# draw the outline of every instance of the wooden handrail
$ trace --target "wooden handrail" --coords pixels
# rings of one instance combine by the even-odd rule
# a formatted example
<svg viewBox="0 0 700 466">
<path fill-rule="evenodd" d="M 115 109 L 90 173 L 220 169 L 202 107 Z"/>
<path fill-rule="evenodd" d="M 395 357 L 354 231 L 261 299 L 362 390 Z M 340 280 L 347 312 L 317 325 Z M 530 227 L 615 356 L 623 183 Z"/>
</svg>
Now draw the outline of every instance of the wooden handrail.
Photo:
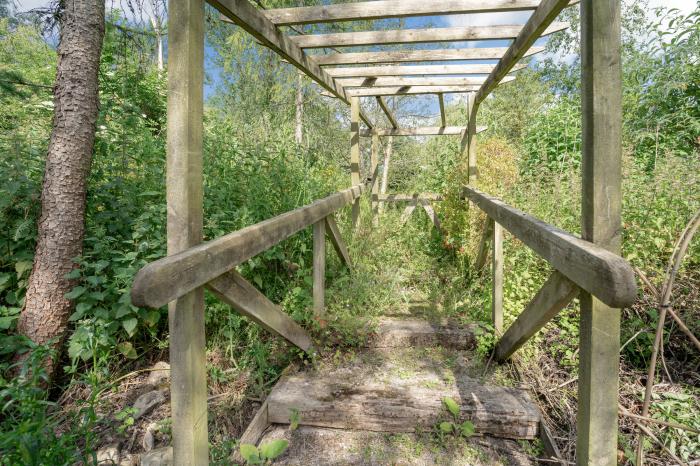
<svg viewBox="0 0 700 466">
<path fill-rule="evenodd" d="M 364 190 L 363 186 L 357 185 L 305 206 L 194 247 L 177 254 L 160 259 L 145 266 L 138 272 L 134 280 L 131 293 L 132 302 L 135 306 L 157 308 L 207 283 L 245 261 L 279 243 L 306 227 L 324 219 L 328 215 L 351 203 L 361 195 Z"/>
<path fill-rule="evenodd" d="M 533 217 L 506 204 L 502 201 L 470 187 L 464 187 L 463 192 L 464 197 L 470 199 L 490 217 L 545 259 L 556 269 L 583 289 L 589 292 L 611 307 L 620 308 L 631 305 L 637 298 L 637 287 L 633 269 L 625 259 L 593 243 L 582 239 Z"/>
</svg>

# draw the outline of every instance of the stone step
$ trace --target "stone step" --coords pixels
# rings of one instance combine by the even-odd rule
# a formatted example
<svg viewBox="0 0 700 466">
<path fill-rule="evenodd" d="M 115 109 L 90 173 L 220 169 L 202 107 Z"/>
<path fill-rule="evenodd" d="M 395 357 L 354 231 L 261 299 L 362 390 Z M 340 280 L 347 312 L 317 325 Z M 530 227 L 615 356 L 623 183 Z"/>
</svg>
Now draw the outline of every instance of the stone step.
<svg viewBox="0 0 700 466">
<path fill-rule="evenodd" d="M 369 340 L 369 346 L 375 348 L 393 348 L 427 346 L 440 346 L 457 349 L 472 349 L 476 346 L 475 330 L 478 325 L 461 326 L 456 323 L 446 319 L 434 322 L 416 319 L 383 318 L 379 322 L 376 334 Z"/>
</svg>

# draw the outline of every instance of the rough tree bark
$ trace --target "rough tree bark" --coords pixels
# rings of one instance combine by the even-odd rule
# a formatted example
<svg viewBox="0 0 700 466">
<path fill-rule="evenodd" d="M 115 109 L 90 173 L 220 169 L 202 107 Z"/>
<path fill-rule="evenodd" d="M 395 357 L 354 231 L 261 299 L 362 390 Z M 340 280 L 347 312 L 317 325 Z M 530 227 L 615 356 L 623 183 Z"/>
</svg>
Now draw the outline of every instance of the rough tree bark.
<svg viewBox="0 0 700 466">
<path fill-rule="evenodd" d="M 73 259 L 82 253 L 87 178 L 91 163 L 98 110 L 98 72 L 105 27 L 105 4 L 103 0 L 65 0 L 60 2 L 61 8 L 59 19 L 60 33 L 56 81 L 54 87 L 54 120 L 47 156 L 41 196 L 41 213 L 38 223 L 38 236 L 33 267 L 29 280 L 25 303 L 19 322 L 19 331 L 40 345 L 54 339 L 59 345 L 64 335 L 73 305 L 64 295 L 76 284 L 65 275 L 75 268 Z M 50 375 L 53 365 L 50 361 L 47 366 Z"/>
</svg>

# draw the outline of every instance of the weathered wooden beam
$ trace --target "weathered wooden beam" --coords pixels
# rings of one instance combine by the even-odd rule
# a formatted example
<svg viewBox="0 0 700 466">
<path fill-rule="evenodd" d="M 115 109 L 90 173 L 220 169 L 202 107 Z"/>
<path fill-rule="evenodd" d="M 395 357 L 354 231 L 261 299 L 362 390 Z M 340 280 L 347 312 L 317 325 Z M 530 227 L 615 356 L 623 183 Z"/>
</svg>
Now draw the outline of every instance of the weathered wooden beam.
<svg viewBox="0 0 700 466">
<path fill-rule="evenodd" d="M 496 359 L 500 362 L 505 361 L 551 320 L 577 296 L 579 289 L 573 282 L 558 272 L 554 271 L 516 320 L 498 341 L 495 350 Z"/>
<path fill-rule="evenodd" d="M 477 136 L 478 132 L 477 125 L 477 118 L 478 104 L 475 94 L 471 94 L 468 99 L 468 109 L 469 117 L 467 129 L 465 132 L 465 136 L 467 139 L 467 144 L 466 148 L 468 161 L 468 181 L 469 185 L 474 186 L 478 177 L 477 158 Z"/>
<path fill-rule="evenodd" d="M 438 99 L 440 111 L 441 124 L 443 128 L 447 126 L 446 119 L 444 96 L 441 92 L 438 95 Z"/>
<path fill-rule="evenodd" d="M 473 92 L 478 89 L 478 86 L 397 86 L 395 87 L 380 87 L 358 88 L 351 88 L 346 91 L 349 96 L 356 97 L 388 96 L 407 95 L 419 95 L 445 93 L 464 93 Z"/>
<path fill-rule="evenodd" d="M 369 137 L 375 134 L 382 136 L 428 136 L 451 135 L 461 135 L 466 128 L 457 126 L 448 126 L 446 127 L 428 127 L 406 128 L 389 129 L 387 128 L 377 128 L 370 130 L 364 130 L 360 131 L 360 136 L 365 137 Z M 487 127 L 484 126 L 477 128 L 477 132 L 487 131 Z"/>
<path fill-rule="evenodd" d="M 622 92 L 621 47 L 621 7 L 618 1 L 583 1 L 581 8 L 582 105 L 582 237 L 616 254 L 620 253 L 622 224 L 621 219 Z M 608 302 L 589 289 L 589 293 L 581 293 L 580 342 L 577 425 L 577 461 L 581 464 L 616 465 L 617 461 L 620 337 L 621 308 L 625 303 Z"/>
<path fill-rule="evenodd" d="M 326 224 L 325 218 L 313 224 L 313 304 L 314 316 L 319 319 L 323 318 L 325 314 L 325 269 L 326 264 L 325 247 L 326 233 L 325 228 Z"/>
<path fill-rule="evenodd" d="M 326 225 L 326 232 L 337 254 L 348 269 L 352 270 L 352 263 L 348 251 L 333 214 L 332 214 L 325 217 Z"/>
<path fill-rule="evenodd" d="M 502 57 L 496 67 L 491 73 L 476 95 L 476 105 L 478 106 L 486 97 L 511 70 L 514 65 L 524 57 L 528 55 L 535 41 L 543 34 L 564 8 L 568 6 L 570 0 L 542 0 L 515 40 Z"/>
<path fill-rule="evenodd" d="M 204 74 L 204 0 L 199 0 L 169 1 L 169 71 L 168 75 L 166 188 L 167 196 L 167 247 L 169 258 L 177 257 L 178 253 L 201 243 L 203 236 L 203 96 Z M 208 464 L 206 353 L 204 307 L 204 293 L 200 283 L 173 297 L 180 299 L 164 301 L 158 307 L 172 301 L 168 306 L 171 377 L 171 404 L 173 447 L 173 460 L 176 465 Z"/>
<path fill-rule="evenodd" d="M 311 338 L 294 320 L 281 310 L 279 306 L 273 303 L 234 269 L 219 276 L 207 283 L 207 288 L 220 299 L 232 307 L 241 314 L 252 320 L 270 332 L 283 338 L 305 352 L 310 353 L 314 350 Z"/>
<path fill-rule="evenodd" d="M 244 432 L 240 437 L 239 441 L 239 445 L 246 444 L 257 445 L 263 434 L 271 424 L 269 420 L 268 411 L 268 406 L 267 401 L 264 401 L 262 405 Z M 233 461 L 238 464 L 244 464 L 245 460 L 240 453 L 240 451 L 236 451 L 232 456 Z"/>
<path fill-rule="evenodd" d="M 351 185 L 355 186 L 360 184 L 360 156 L 361 158 L 359 117 L 360 107 L 358 97 L 350 97 L 351 112 L 351 117 L 350 121 L 351 125 L 350 158 L 351 180 Z M 353 204 L 351 213 L 353 230 L 357 228 L 359 224 L 360 210 L 360 200 L 358 197 Z"/>
<path fill-rule="evenodd" d="M 379 142 L 379 136 L 375 134 L 372 137 L 370 167 L 372 174 L 372 181 L 370 190 L 371 194 L 371 210 L 373 222 L 373 225 L 377 226 L 376 217 L 378 204 L 379 184 L 377 180 L 379 171 L 379 162 L 378 164 L 380 143 Z"/>
<path fill-rule="evenodd" d="M 304 53 L 302 49 L 281 32 L 268 18 L 263 12 L 257 9 L 246 0 L 207 0 L 224 16 L 250 34 L 263 45 L 272 50 L 335 96 L 347 103 L 349 102 L 342 88 L 312 59 Z M 371 121 L 363 115 L 363 121 L 371 128 Z"/>
<path fill-rule="evenodd" d="M 384 0 L 364 2 L 331 4 L 325 5 L 291 8 L 270 9 L 263 13 L 277 26 L 290 25 L 391 18 L 490 12 L 533 10 L 539 5 L 540 0 L 451 0 L 436 2 L 428 2 L 420 0 Z"/>
<path fill-rule="evenodd" d="M 352 77 L 371 77 L 394 76 L 425 76 L 458 75 L 489 74 L 495 67 L 495 65 L 489 64 L 464 64 L 460 65 L 383 65 L 369 66 L 325 68 L 326 72 L 331 76 L 335 78 Z M 521 64 L 517 64 L 511 71 L 520 70 L 527 65 Z"/>
<path fill-rule="evenodd" d="M 405 208 L 400 218 L 400 221 L 402 225 L 406 223 L 410 217 L 417 206 L 418 204 L 417 199 L 413 199 L 415 200 L 410 201 L 408 205 Z"/>
<path fill-rule="evenodd" d="M 308 56 L 318 65 L 322 66 L 356 64 L 389 63 L 416 62 L 429 62 L 444 61 L 500 59 L 508 49 L 499 47 L 491 48 L 480 48 L 446 49 L 430 50 L 407 50 L 372 52 L 335 53 L 331 54 L 317 54 Z M 543 51 L 544 47 L 531 47 L 525 55 L 531 55 Z"/>
<path fill-rule="evenodd" d="M 438 231 L 442 231 L 441 224 L 439 219 L 431 203 L 427 200 L 421 199 L 419 202 L 428 216 L 431 220 Z"/>
<path fill-rule="evenodd" d="M 445 199 L 441 194 L 427 193 L 403 194 L 379 194 L 378 197 L 379 200 L 385 202 L 404 202 L 417 200 L 430 202 L 431 201 L 441 201 Z"/>
<path fill-rule="evenodd" d="M 497 335 L 501 335 L 503 331 L 503 231 L 501 225 L 494 221 L 493 228 L 492 249 L 492 322 Z"/>
<path fill-rule="evenodd" d="M 477 77 L 382 77 L 376 78 L 373 77 L 369 78 L 337 78 L 336 81 L 345 89 L 349 92 L 349 88 L 397 87 L 408 86 L 478 86 L 484 83 L 485 78 Z M 510 77 L 511 82 L 515 77 Z"/>
<path fill-rule="evenodd" d="M 515 39 L 523 29 L 523 25 L 501 25 L 497 26 L 477 26 L 421 29 L 409 29 L 374 31 L 347 32 L 290 36 L 290 40 L 303 49 L 308 48 L 321 48 L 382 45 L 416 43 L 455 42 L 478 40 Z M 541 35 L 546 35 L 569 28 L 568 22 L 552 23 Z"/>
<path fill-rule="evenodd" d="M 610 305 L 622 307 L 631 305 L 637 298 L 637 288 L 634 272 L 629 263 L 619 256 L 600 246 L 580 238 L 546 223 L 508 205 L 498 199 L 470 187 L 464 187 L 464 195 L 497 222 L 550 263 L 555 268 L 582 288 Z"/>
<path fill-rule="evenodd" d="M 380 107 L 383 111 L 393 128 L 397 129 L 399 125 L 395 117 L 387 105 L 386 102 L 382 96 L 377 96 L 376 99 Z"/>
<path fill-rule="evenodd" d="M 332 195 L 308 205 L 188 249 L 177 254 L 160 259 L 145 266 L 136 275 L 132 288 L 131 296 L 133 304 L 142 307 L 157 308 L 203 285 L 240 264 L 275 245 L 357 199 L 362 193 L 365 187 L 358 185 Z"/>
</svg>

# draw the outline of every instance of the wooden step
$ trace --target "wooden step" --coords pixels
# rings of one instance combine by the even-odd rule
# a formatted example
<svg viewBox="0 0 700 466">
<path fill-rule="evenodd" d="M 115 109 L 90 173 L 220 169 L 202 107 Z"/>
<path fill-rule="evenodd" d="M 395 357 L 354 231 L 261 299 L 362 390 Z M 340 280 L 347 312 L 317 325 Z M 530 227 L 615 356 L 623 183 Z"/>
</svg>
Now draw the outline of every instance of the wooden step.
<svg viewBox="0 0 700 466">
<path fill-rule="evenodd" d="M 289 415 L 295 410 L 299 412 L 302 425 L 381 432 L 411 432 L 433 429 L 439 422 L 449 419 L 442 405 L 443 397 L 450 397 L 461 406 L 461 420 L 472 420 L 478 432 L 506 438 L 521 439 L 533 439 L 538 435 L 539 411 L 524 390 L 485 385 L 469 375 L 467 370 L 454 362 L 450 351 L 409 348 L 397 351 L 371 351 L 358 355 L 356 360 L 334 367 L 323 367 L 317 371 L 311 370 L 283 377 L 275 387 L 268 398 L 268 414 L 270 423 L 289 423 Z"/>
<path fill-rule="evenodd" d="M 477 325 L 462 326 L 446 319 L 434 323 L 418 319 L 385 318 L 380 320 L 376 333 L 369 343 L 370 348 L 394 348 L 428 346 L 435 346 L 440 345 L 444 347 L 459 349 L 472 349 L 476 346 L 475 331 Z"/>
</svg>

